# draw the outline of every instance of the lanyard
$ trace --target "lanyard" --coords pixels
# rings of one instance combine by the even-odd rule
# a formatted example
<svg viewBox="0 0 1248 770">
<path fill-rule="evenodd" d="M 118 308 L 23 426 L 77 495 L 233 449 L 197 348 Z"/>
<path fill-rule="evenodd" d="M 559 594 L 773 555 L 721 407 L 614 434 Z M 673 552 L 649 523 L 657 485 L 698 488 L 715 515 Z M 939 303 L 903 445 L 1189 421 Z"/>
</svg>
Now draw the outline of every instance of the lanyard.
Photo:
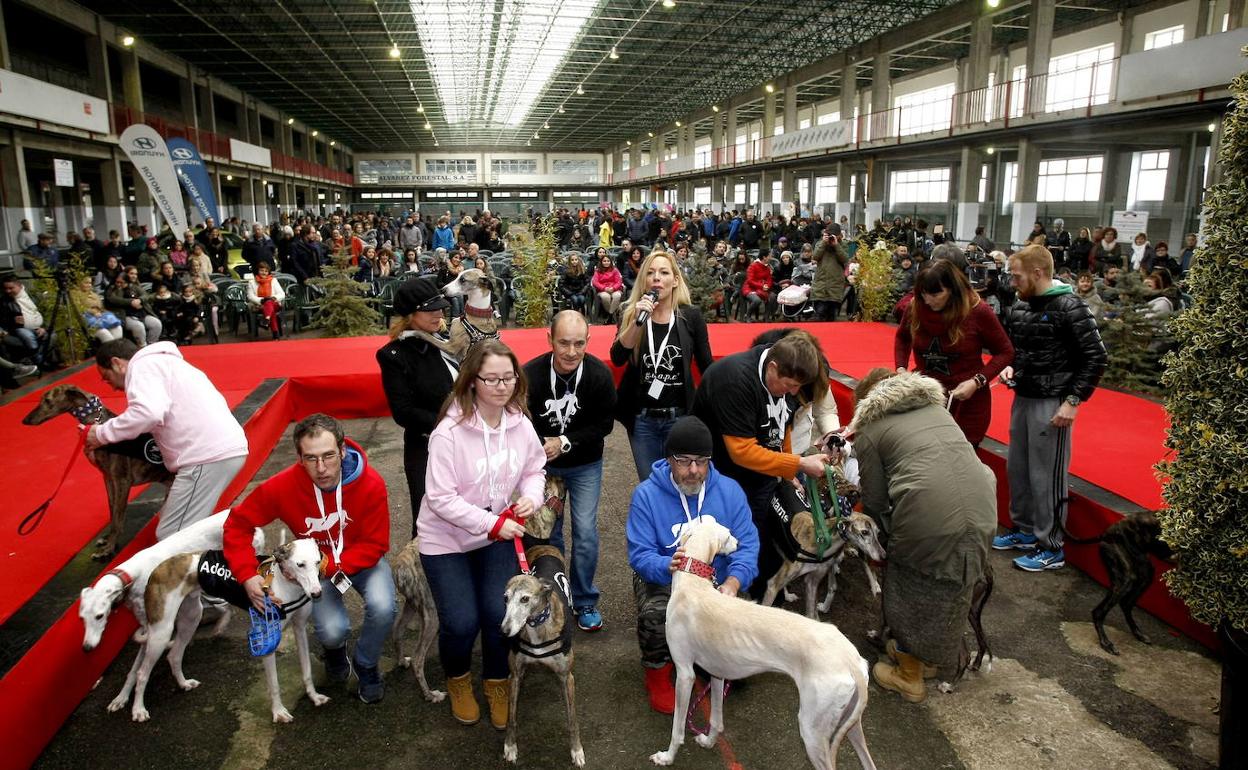
<svg viewBox="0 0 1248 770">
<path fill-rule="evenodd" d="M 656 350 L 654 346 L 653 325 L 653 317 L 647 319 L 647 333 L 648 341 L 652 356 L 652 365 L 655 379 L 657 379 L 659 367 L 675 324 L 674 313 L 666 334 L 659 348 Z"/>
<path fill-rule="evenodd" d="M 687 522 L 691 522 L 693 518 L 686 500 L 686 496 L 677 488 L 679 498 L 681 502 Z M 705 481 L 699 489 L 697 497 L 696 510 L 699 521 L 701 517 L 700 511 L 704 501 L 705 493 Z"/>
<path fill-rule="evenodd" d="M 553 364 L 553 355 L 550 371 L 550 383 L 552 400 L 555 405 L 554 412 L 554 419 L 558 422 L 561 434 L 565 432 L 574 406 L 579 405 L 576 400 L 576 394 L 583 372 L 584 360 L 581 361 L 575 373 L 575 377 L 571 382 L 569 389 L 562 398 L 558 397 L 556 391 L 556 374 Z"/>
<path fill-rule="evenodd" d="M 760 382 L 771 405 L 767 408 L 769 419 L 778 420 L 776 427 L 783 433 L 788 417 L 788 404 L 785 394 L 778 397 L 772 396 L 766 385 L 764 372 L 769 350 L 760 355 L 759 374 Z"/>
<path fill-rule="evenodd" d="M 499 492 L 496 488 L 497 482 L 497 472 L 494 463 L 494 455 L 491 451 L 489 438 L 491 430 L 482 417 L 483 442 L 485 451 L 485 463 L 488 482 L 488 496 L 491 509 Z M 506 450 L 506 413 L 504 412 L 500 420 L 498 452 L 498 463 L 500 468 L 507 458 L 503 456 Z"/>
<path fill-rule="evenodd" d="M 339 561 L 343 548 L 345 523 L 347 519 L 346 515 L 342 508 L 342 485 L 341 478 L 335 489 L 335 503 L 337 511 L 334 515 L 338 517 L 338 538 L 335 542 L 329 530 L 331 524 L 326 521 L 326 516 L 322 490 L 314 484 L 314 490 L 321 521 L 325 528 L 326 535 L 329 539 L 335 565 L 340 568 Z"/>
</svg>

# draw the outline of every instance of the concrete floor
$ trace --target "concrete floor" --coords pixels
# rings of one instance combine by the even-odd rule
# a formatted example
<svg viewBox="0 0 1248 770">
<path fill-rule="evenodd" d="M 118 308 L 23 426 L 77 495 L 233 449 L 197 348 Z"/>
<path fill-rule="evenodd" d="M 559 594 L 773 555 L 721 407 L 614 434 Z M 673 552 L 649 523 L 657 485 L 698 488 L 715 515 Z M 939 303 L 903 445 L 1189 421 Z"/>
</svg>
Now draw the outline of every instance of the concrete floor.
<svg viewBox="0 0 1248 770">
<path fill-rule="evenodd" d="M 997 658 L 989 674 L 970 674 L 953 695 L 932 692 L 925 704 L 913 705 L 872 685 L 864 722 L 869 747 L 879 768 L 1209 768 L 1216 759 L 1218 664 L 1202 649 L 1141 612 L 1139 620 L 1155 644 L 1146 647 L 1130 638 L 1116 614 L 1109 631 L 1123 655 L 1113 658 L 1098 648 L 1089 617 L 1103 590 L 1075 569 L 1031 576 L 1011 568 L 1004 554 L 993 554 L 998 585 L 983 619 Z M 323 688 L 334 700 L 317 709 L 303 695 L 294 651 L 278 656 L 285 703 L 296 718 L 292 725 L 271 724 L 260 664 L 246 655 L 245 623 L 239 613 L 223 637 L 212 639 L 202 631 L 186 657 L 186 673 L 204 684 L 187 694 L 178 691 L 165 664 L 156 667 L 147 695 L 152 722 L 132 724 L 127 712 L 108 714 L 104 707 L 119 689 L 133 655 L 133 645 L 120 656 L 40 758 L 38 767 L 211 768 L 311 767 L 502 768 L 501 735 L 484 722 L 466 728 L 452 721 L 447 703 L 431 704 L 421 699 L 410 673 L 383 660 L 387 690 L 383 704 L 367 707 L 346 691 Z M 623 529 L 635 476 L 625 434 L 618 425 L 608 442 L 604 493 L 600 510 L 601 556 L 597 581 L 603 592 L 604 631 L 591 635 L 577 632 L 577 704 L 588 767 L 645 768 L 651 753 L 666 746 L 671 720 L 648 710 L 641 679 Z M 799 768 L 808 766 L 795 723 L 797 691 L 785 677 L 764 675 L 753 679 L 726 699 L 726 736 L 714 752 L 687 741 L 675 765 L 684 768 Z M 562 699 L 553 676 L 537 670 L 526 679 L 520 703 L 520 767 L 570 767 Z M 390 487 L 394 550 L 405 542 L 411 514 L 401 463 L 401 431 L 388 419 L 350 421 L 347 432 L 364 446 Z M 848 562 L 829 621 L 837 624 L 871 662 L 878 656 L 864 635 L 878 614 L 859 566 Z M 283 439 L 257 477 L 264 478 L 294 460 L 288 439 Z M 435 653 L 426 668 L 434 689 L 445 681 Z M 859 766 L 847 744 L 838 756 L 843 768 Z M 348 604 L 358 616 L 360 603 L 352 593 Z"/>
</svg>

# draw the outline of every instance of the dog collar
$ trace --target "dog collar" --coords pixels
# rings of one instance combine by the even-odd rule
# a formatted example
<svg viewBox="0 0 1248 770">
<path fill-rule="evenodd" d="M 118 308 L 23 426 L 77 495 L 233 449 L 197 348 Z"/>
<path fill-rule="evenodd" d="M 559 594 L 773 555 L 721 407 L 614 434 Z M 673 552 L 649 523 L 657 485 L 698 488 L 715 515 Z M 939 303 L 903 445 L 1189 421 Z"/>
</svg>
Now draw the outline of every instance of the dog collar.
<svg viewBox="0 0 1248 770">
<path fill-rule="evenodd" d="M 543 506 L 544 507 L 548 508 L 558 516 L 563 514 L 563 499 L 557 496 L 553 495 L 544 501 Z"/>
<path fill-rule="evenodd" d="M 111 575 L 118 578 L 122 585 L 122 590 L 114 601 L 114 605 L 119 604 L 134 583 L 133 579 L 126 571 L 119 569 L 112 569 L 104 574 Z"/>
<path fill-rule="evenodd" d="M 688 572 L 708 580 L 715 584 L 715 570 L 711 565 L 703 561 L 687 556 L 683 558 L 678 567 L 678 571 Z"/>
<path fill-rule="evenodd" d="M 549 620 L 551 613 L 551 607 L 548 605 L 543 611 L 535 615 L 530 616 L 526 621 L 526 624 L 530 627 L 536 628 L 544 624 Z"/>
<path fill-rule="evenodd" d="M 465 314 L 479 318 L 491 318 L 494 316 L 494 312 L 493 308 L 476 308 L 469 306 L 465 306 Z"/>
<path fill-rule="evenodd" d="M 69 410 L 72 416 L 76 418 L 80 424 L 99 423 L 99 413 L 102 409 L 102 403 L 98 396 L 94 395 L 90 395 L 87 400 L 82 406 L 74 407 Z M 91 419 L 92 415 L 96 415 L 96 419 Z"/>
</svg>

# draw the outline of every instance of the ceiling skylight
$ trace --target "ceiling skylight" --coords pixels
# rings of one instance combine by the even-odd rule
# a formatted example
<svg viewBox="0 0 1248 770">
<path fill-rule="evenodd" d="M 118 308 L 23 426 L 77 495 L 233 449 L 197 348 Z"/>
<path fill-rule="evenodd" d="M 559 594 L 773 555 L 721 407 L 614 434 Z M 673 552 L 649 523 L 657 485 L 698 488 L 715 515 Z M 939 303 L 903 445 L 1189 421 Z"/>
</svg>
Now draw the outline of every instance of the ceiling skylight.
<svg viewBox="0 0 1248 770">
<path fill-rule="evenodd" d="M 447 123 L 502 128 L 522 125 L 601 0 L 502 0 L 501 11 L 495 0 L 410 0 L 426 61 L 429 65 Z"/>
</svg>

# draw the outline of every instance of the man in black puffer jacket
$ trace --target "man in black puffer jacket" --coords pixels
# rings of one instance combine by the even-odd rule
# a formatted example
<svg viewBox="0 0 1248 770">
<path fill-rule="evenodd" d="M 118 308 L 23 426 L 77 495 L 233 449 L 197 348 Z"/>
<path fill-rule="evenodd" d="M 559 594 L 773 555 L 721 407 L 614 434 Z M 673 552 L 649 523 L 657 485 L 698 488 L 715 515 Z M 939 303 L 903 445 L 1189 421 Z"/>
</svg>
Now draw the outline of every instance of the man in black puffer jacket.
<svg viewBox="0 0 1248 770">
<path fill-rule="evenodd" d="M 1053 256 L 1044 246 L 1030 245 L 1010 256 L 1009 269 L 1019 298 L 1008 315 L 1008 328 L 1016 353 L 1014 364 L 1001 372 L 1002 380 L 1016 382 L 1010 425 L 1010 440 L 1007 468 L 1010 490 L 1010 514 L 1015 528 L 993 540 L 995 550 L 1023 549 L 1031 552 L 1015 559 L 1016 567 L 1035 573 L 1064 566 L 1063 538 L 1067 511 L 1067 476 L 1070 458 L 1070 429 L 1080 404 L 1090 398 L 1106 367 L 1107 356 L 1095 319 L 1086 304 L 1065 284 L 1053 280 Z"/>
</svg>

